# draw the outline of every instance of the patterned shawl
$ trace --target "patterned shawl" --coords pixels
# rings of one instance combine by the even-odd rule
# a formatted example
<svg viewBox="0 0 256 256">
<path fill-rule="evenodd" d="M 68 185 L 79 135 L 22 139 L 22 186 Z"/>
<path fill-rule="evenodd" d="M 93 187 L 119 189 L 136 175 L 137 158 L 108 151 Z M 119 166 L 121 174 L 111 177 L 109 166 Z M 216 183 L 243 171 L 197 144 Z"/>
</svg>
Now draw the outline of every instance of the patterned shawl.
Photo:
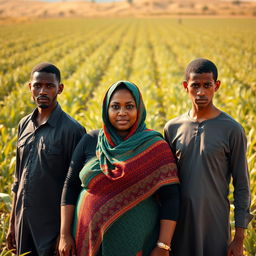
<svg viewBox="0 0 256 256">
<path fill-rule="evenodd" d="M 146 128 L 145 122 L 146 112 L 142 98 L 138 88 L 132 83 L 125 81 L 119 81 L 111 86 L 107 92 L 104 99 L 102 112 L 103 118 L 103 129 L 100 129 L 96 151 L 97 157 L 90 160 L 84 167 L 80 173 L 80 178 L 84 188 L 79 197 L 75 222 L 75 237 L 78 256 L 92 256 L 96 255 L 102 241 L 104 234 L 110 225 L 123 214 L 145 199 L 152 195 L 160 187 L 167 184 L 178 183 L 177 171 L 174 158 L 168 145 L 163 139 L 160 133 Z M 108 117 L 108 109 L 111 97 L 117 87 L 123 84 L 131 92 L 135 99 L 138 114 L 136 122 L 131 128 L 128 135 L 123 139 L 116 133 L 114 128 L 110 123 Z"/>
</svg>

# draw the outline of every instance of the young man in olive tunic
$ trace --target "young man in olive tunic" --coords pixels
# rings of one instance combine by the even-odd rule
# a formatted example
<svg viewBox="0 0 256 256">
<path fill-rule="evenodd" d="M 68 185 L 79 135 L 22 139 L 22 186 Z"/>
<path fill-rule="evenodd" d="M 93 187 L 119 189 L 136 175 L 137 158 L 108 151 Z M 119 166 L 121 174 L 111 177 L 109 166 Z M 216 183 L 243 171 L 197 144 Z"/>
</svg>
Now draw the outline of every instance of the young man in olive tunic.
<svg viewBox="0 0 256 256">
<path fill-rule="evenodd" d="M 9 249 L 15 249 L 18 256 L 22 253 L 30 251 L 30 255 L 37 256 L 53 256 L 55 252 L 56 240 L 59 234 L 60 220 L 60 206 L 61 192 L 70 162 L 72 153 L 76 145 L 85 132 L 85 129 L 76 121 L 63 111 L 57 101 L 57 96 L 62 93 L 64 87 L 60 80 L 60 72 L 57 67 L 49 63 L 39 63 L 32 71 L 29 86 L 32 95 L 37 107 L 31 114 L 23 118 L 19 124 L 18 133 L 15 180 L 13 186 L 14 197 L 9 230 L 7 237 L 7 244 Z"/>
<path fill-rule="evenodd" d="M 210 61 L 205 59 L 196 59 L 189 64 L 186 70 L 186 79 L 182 84 L 191 101 L 193 106 L 190 111 L 168 122 L 164 128 L 165 137 L 177 159 L 177 162 L 181 184 L 181 210 L 174 237 L 172 249 L 175 256 L 243 256 L 243 248 L 244 230 L 247 226 L 251 218 L 249 211 L 250 200 L 249 183 L 246 156 L 246 139 L 243 128 L 231 117 L 217 108 L 213 103 L 213 96 L 220 86 L 220 81 L 216 79 L 218 75 L 216 66 Z M 231 176 L 234 184 L 235 226 L 235 233 L 233 241 L 230 236 L 229 214 L 230 208 L 228 198 Z"/>
</svg>

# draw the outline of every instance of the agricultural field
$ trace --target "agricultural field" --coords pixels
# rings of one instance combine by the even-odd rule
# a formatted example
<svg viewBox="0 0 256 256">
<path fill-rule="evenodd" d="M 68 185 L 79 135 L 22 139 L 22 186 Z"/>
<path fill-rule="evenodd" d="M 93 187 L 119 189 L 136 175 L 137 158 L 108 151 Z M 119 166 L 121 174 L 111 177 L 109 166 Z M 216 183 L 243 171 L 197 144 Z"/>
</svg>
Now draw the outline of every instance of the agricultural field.
<svg viewBox="0 0 256 256">
<path fill-rule="evenodd" d="M 22 23 L 2 23 L 0 27 L 0 132 L 1 136 L 0 145 L 0 192 L 11 195 L 11 187 L 15 165 L 15 152 L 17 125 L 21 118 L 32 111 L 34 107 L 27 85 L 32 67 L 43 60 L 55 63 L 62 72 L 62 79 L 65 86 L 63 94 L 58 98 L 63 109 L 85 126 L 87 130 L 101 128 L 101 102 L 106 89 L 113 83 L 119 80 L 129 80 L 140 86 L 147 109 L 147 126 L 162 132 L 164 124 L 170 119 L 188 110 L 190 106 L 189 100 L 181 85 L 185 67 L 193 58 L 202 57 L 208 58 L 217 64 L 222 85 L 215 98 L 218 107 L 232 116 L 243 125 L 248 139 L 248 147 L 247 154 L 251 181 L 252 203 L 252 212 L 256 215 L 256 19 L 209 19 L 205 18 L 181 19 L 170 18 L 134 19 L 130 18 L 110 19 L 74 19 L 56 19 L 31 21 Z M 0 256 L 11 255 L 4 248 L 10 208 L 10 198 L 2 195 L 0 203 Z M 256 256 L 256 223 L 254 219 L 249 226 L 245 243 L 245 255 Z M 229 200 L 233 202 L 232 193 Z M 233 225 L 233 213 L 231 219 Z"/>
</svg>

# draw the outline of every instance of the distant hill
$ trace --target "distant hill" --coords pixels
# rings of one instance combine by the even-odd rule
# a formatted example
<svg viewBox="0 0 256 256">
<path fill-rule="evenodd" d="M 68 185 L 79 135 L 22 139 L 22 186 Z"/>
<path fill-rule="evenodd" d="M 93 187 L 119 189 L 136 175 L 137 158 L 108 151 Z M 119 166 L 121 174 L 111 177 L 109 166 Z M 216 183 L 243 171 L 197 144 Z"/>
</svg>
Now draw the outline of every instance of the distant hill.
<svg viewBox="0 0 256 256">
<path fill-rule="evenodd" d="M 18 0 L 0 0 L 0 19 L 13 18 L 17 18 L 24 19 L 36 17 L 42 18 L 55 17 L 85 17 L 114 16 L 134 16 L 138 17 L 149 16 L 178 16 L 182 15 L 197 16 L 245 16 L 256 17 L 256 1 L 250 2 L 246 2 L 237 0 L 231 1 L 209 0 L 130 0 L 130 4 L 128 1 L 120 1 L 104 3 L 96 3 L 95 0 L 89 1 L 56 1 Z"/>
<path fill-rule="evenodd" d="M 47 2 L 63 2 L 66 1 L 64 2 L 71 1 L 75 1 L 73 0 L 42 0 L 40 1 Z M 113 2 L 122 1 L 124 0 L 95 0 L 96 3 L 109 2 Z M 90 0 L 79 0 L 82 1 L 89 1 L 90 3 Z"/>
</svg>

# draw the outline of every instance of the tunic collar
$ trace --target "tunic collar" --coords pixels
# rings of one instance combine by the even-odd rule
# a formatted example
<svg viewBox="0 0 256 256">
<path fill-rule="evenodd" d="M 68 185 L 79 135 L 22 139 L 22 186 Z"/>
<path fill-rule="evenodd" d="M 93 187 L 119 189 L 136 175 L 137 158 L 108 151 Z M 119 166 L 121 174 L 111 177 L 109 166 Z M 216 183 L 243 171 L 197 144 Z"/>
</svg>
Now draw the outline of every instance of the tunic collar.
<svg viewBox="0 0 256 256">
<path fill-rule="evenodd" d="M 194 123 L 200 124 L 205 123 L 209 121 L 218 119 L 218 118 L 222 117 L 223 113 L 223 111 L 219 111 L 221 112 L 216 116 L 212 118 L 204 120 L 200 122 L 194 119 L 190 116 L 190 110 L 184 114 L 184 117 L 190 121 Z"/>
</svg>

